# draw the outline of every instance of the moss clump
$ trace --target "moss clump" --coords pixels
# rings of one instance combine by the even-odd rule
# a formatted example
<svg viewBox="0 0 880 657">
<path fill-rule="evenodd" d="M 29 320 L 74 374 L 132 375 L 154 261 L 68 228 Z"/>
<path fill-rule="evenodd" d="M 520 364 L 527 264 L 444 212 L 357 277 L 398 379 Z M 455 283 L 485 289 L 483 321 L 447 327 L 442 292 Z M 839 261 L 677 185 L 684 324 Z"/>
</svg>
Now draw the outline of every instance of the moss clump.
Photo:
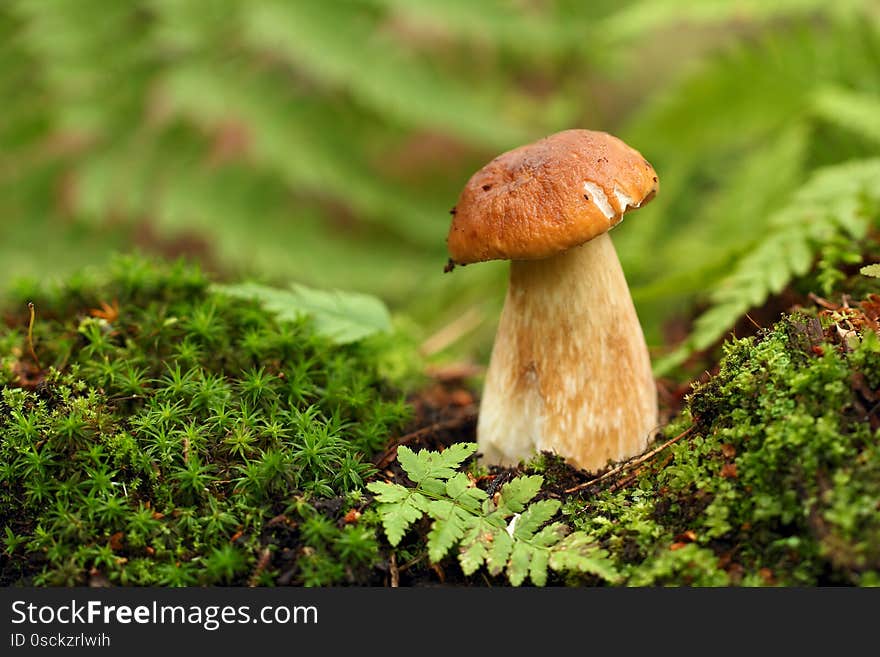
<svg viewBox="0 0 880 657">
<path fill-rule="evenodd" d="M 180 585 L 254 582 L 320 584 L 368 581 L 377 550 L 371 513 L 348 523 L 340 521 L 348 510 L 363 503 L 360 492 L 372 469 L 369 458 L 408 415 L 408 407 L 378 374 L 377 347 L 367 342 L 340 347 L 314 334 L 307 322 L 279 323 L 254 303 L 213 293 L 203 273 L 183 263 L 169 266 L 127 257 L 116 262 L 109 272 L 78 276 L 53 289 L 19 289 L 21 314 L 0 325 L 0 520 L 4 528 L 0 583 L 75 584 L 108 582 L 135 585 Z M 27 343 L 26 300 L 34 300 L 38 313 L 34 327 L 35 363 Z"/>
<path fill-rule="evenodd" d="M 818 316 L 792 315 L 757 337 L 727 343 L 718 373 L 709 382 L 695 389 L 682 416 L 666 430 L 668 438 L 687 432 L 684 437 L 630 475 L 609 483 L 604 490 L 583 491 L 583 499 L 570 500 L 565 508 L 575 526 L 591 533 L 611 552 L 628 584 L 759 585 L 880 584 L 880 352 L 875 309 L 880 308 L 872 299 L 859 308 L 824 311 Z"/>
</svg>

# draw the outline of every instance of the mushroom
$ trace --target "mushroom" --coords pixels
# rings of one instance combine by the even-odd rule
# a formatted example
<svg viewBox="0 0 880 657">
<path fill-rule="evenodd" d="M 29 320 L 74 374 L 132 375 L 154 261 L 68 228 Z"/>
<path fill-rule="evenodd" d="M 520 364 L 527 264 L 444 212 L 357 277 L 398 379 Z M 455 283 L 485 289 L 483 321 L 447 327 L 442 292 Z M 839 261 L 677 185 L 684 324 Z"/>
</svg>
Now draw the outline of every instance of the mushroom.
<svg viewBox="0 0 880 657">
<path fill-rule="evenodd" d="M 448 267 L 496 259 L 510 259 L 509 285 L 486 376 L 477 427 L 478 442 L 484 463 L 510 466 L 540 451 L 556 452 L 578 468 L 594 470 L 642 452 L 657 422 L 657 394 L 646 343 L 623 272 L 608 231 L 621 221 L 624 213 L 649 201 L 659 188 L 655 170 L 638 152 L 608 133 L 570 129 L 502 154 L 473 175 L 458 198 L 447 240 L 450 262 Z"/>
</svg>

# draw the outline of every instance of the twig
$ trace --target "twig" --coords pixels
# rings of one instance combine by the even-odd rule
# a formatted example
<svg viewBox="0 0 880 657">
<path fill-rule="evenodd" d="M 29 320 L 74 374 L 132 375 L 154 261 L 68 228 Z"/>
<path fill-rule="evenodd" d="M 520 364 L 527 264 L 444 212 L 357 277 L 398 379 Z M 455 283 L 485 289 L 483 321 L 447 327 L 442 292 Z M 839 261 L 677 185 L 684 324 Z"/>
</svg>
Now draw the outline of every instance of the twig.
<svg viewBox="0 0 880 657">
<path fill-rule="evenodd" d="M 34 349 L 33 336 L 33 328 L 35 321 L 35 306 L 33 302 L 28 302 L 28 306 L 30 314 L 27 339 L 28 342 L 29 352 L 39 370 L 42 371 L 42 367 Z"/>
<path fill-rule="evenodd" d="M 816 304 L 826 309 L 834 311 L 835 310 L 839 310 L 840 306 L 834 304 L 826 299 L 820 297 L 812 292 L 808 292 L 808 298 Z"/>
<path fill-rule="evenodd" d="M 391 551 L 389 567 L 390 577 L 390 586 L 393 588 L 399 588 L 399 570 L 397 566 L 396 557 L 396 553 Z"/>
<path fill-rule="evenodd" d="M 753 325 L 760 330 L 764 328 L 759 324 L 747 313 L 746 312 L 745 316 L 751 323 Z"/>
<path fill-rule="evenodd" d="M 613 493 L 623 488 L 627 487 L 635 481 L 641 473 L 643 469 L 639 468 L 625 477 L 619 480 L 612 485 L 608 490 Z"/>
<path fill-rule="evenodd" d="M 578 491 L 596 484 L 624 471 L 629 468 L 639 465 L 646 462 L 665 449 L 691 433 L 696 427 L 692 426 L 688 429 L 654 449 L 646 453 L 634 460 L 626 462 L 591 480 L 565 490 L 564 493 L 570 493 Z"/>
<path fill-rule="evenodd" d="M 143 398 L 142 396 L 137 394 L 127 396 L 110 398 L 108 401 L 113 402 L 126 401 Z"/>
<path fill-rule="evenodd" d="M 262 551 L 248 581 L 248 587 L 256 587 L 259 583 L 259 577 L 269 564 L 271 560 L 271 553 L 270 548 L 266 547 Z"/>
<path fill-rule="evenodd" d="M 413 566 L 422 561 L 426 558 L 426 554 L 421 554 L 423 555 L 415 557 L 406 563 L 398 567 L 398 572 L 404 572 Z"/>
</svg>

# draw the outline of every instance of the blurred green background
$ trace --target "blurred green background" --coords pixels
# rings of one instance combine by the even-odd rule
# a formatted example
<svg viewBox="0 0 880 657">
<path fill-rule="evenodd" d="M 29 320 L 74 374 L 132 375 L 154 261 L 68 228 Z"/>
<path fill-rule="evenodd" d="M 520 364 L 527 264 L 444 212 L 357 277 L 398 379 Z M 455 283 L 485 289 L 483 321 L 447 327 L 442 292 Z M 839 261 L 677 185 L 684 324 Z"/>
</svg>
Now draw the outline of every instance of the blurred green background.
<svg viewBox="0 0 880 657">
<path fill-rule="evenodd" d="M 506 285 L 506 263 L 484 263 L 443 275 L 448 212 L 470 174 L 500 152 L 570 126 L 611 131 L 641 151 L 657 169 L 662 187 L 657 198 L 612 233 L 652 348 L 658 356 L 683 335 L 682 320 L 709 304 L 753 251 L 816 170 L 845 163 L 873 165 L 880 149 L 880 1 L 777 1 L 369 0 L 3 0 L 0 9 L 0 291 L 22 276 L 50 279 L 130 250 L 195 257 L 223 277 L 244 276 L 374 293 L 408 321 L 428 353 L 486 360 Z M 733 305 L 702 338 L 707 343 L 735 313 Z M 823 234 L 807 246 L 811 257 L 835 237 Z M 751 295 L 756 303 L 787 281 L 775 281 Z M 788 277 L 804 268 L 793 258 Z"/>
</svg>

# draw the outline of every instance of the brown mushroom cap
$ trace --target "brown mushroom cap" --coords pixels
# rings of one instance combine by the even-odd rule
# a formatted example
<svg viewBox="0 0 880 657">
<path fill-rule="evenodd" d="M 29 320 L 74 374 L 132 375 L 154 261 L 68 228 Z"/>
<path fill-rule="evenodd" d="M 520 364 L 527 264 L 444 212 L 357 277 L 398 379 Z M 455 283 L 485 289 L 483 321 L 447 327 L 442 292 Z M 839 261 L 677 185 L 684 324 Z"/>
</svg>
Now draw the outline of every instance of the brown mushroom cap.
<svg viewBox="0 0 880 657">
<path fill-rule="evenodd" d="M 500 155 L 474 174 L 464 188 L 456 205 L 447 243 L 451 260 L 458 265 L 496 259 L 528 260 L 549 257 L 593 239 L 619 223 L 628 208 L 637 207 L 652 199 L 658 188 L 658 180 L 654 169 L 639 153 L 614 136 L 602 132 L 575 129 L 563 131 Z"/>
</svg>

